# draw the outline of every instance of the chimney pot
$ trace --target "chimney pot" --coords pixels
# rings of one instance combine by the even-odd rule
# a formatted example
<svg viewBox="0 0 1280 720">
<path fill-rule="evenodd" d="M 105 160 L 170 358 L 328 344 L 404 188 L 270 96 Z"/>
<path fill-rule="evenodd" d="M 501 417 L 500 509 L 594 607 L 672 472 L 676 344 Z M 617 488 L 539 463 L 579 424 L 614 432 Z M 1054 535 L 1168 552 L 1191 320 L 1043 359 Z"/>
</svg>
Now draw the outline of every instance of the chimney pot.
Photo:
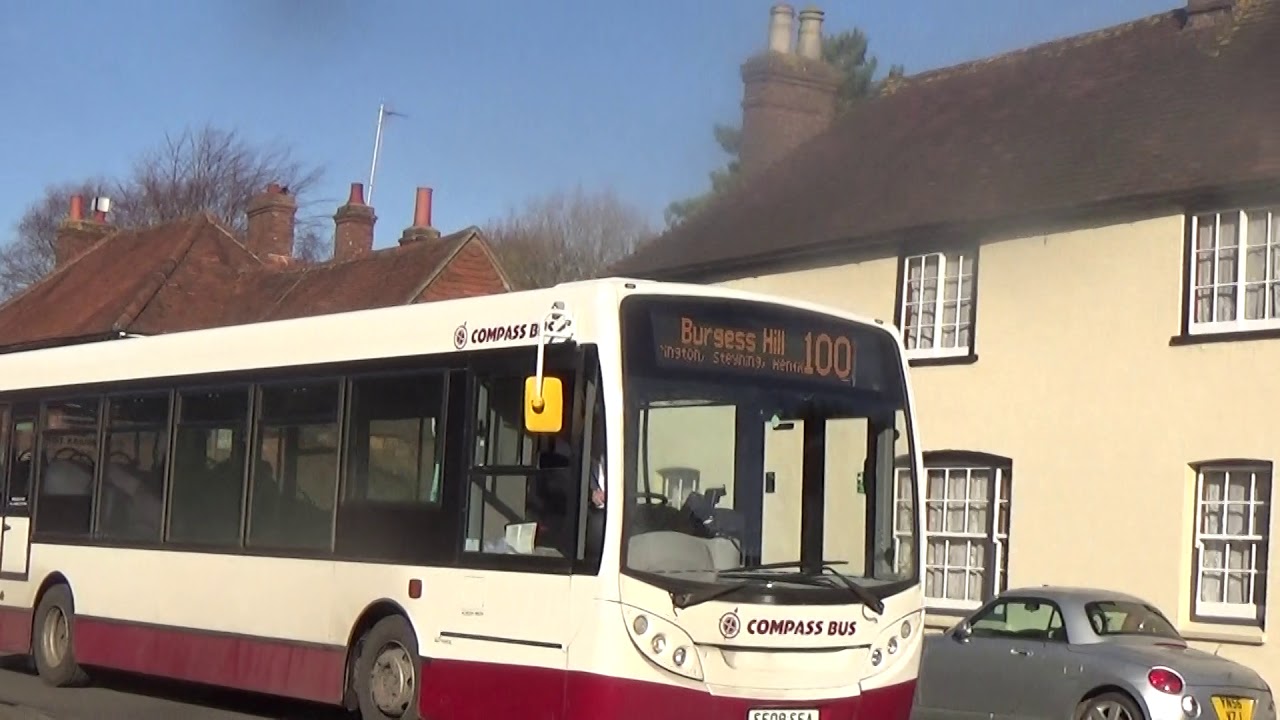
<svg viewBox="0 0 1280 720">
<path fill-rule="evenodd" d="M 416 192 L 414 218 L 413 227 L 431 227 L 432 203 L 433 190 L 428 187 L 419 187 Z"/>
<path fill-rule="evenodd" d="M 246 247 L 261 260 L 272 254 L 291 257 L 294 243 L 295 218 L 297 209 L 296 200 L 287 193 L 287 189 L 275 182 L 267 185 L 265 191 L 251 198 L 247 211 L 248 227 L 246 241 Z"/>
<path fill-rule="evenodd" d="M 105 223 L 107 219 L 107 215 L 110 209 L 111 202 L 109 197 L 100 196 L 93 198 L 92 205 L 94 213 L 92 218 L 99 223 Z"/>
<path fill-rule="evenodd" d="M 785 3 L 778 3 L 772 6 L 770 13 L 769 38 L 768 39 L 770 51 L 783 54 L 791 54 L 793 33 L 792 28 L 794 13 L 793 7 Z"/>
<path fill-rule="evenodd" d="M 365 203 L 363 188 L 363 184 L 358 182 L 351 183 L 349 195 L 348 204 L 355 205 L 364 205 Z"/>
<path fill-rule="evenodd" d="M 70 206 L 68 219 L 74 221 L 79 221 L 84 219 L 84 199 L 82 195 L 78 194 L 73 194 L 70 198 Z"/>
<path fill-rule="evenodd" d="M 821 34 L 824 15 L 823 11 L 813 6 L 809 6 L 799 14 L 799 30 L 798 53 L 801 57 L 812 60 L 820 60 L 822 55 L 822 38 Z"/>
<path fill-rule="evenodd" d="M 374 238 L 374 228 L 376 217 L 373 208 L 365 204 L 362 183 L 352 183 L 348 201 L 345 205 L 339 207 L 334 216 L 335 228 L 334 243 L 334 261 L 342 261 L 353 259 L 371 252 Z"/>
<path fill-rule="evenodd" d="M 412 242 L 437 238 L 441 235 L 431 224 L 432 214 L 432 203 L 433 189 L 428 187 L 417 187 L 416 195 L 413 224 L 404 231 L 399 241 L 400 246 Z"/>
</svg>

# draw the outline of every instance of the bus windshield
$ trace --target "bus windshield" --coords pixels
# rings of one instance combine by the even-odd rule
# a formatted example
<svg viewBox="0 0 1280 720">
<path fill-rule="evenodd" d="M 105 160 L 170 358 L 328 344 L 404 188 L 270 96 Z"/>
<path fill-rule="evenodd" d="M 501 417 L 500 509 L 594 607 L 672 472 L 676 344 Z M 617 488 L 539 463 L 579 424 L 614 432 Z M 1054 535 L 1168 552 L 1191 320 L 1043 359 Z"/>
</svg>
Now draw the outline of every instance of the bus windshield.
<svg viewBox="0 0 1280 720">
<path fill-rule="evenodd" d="M 884 329 L 783 306 L 705 298 L 634 296 L 623 302 L 625 422 L 625 509 L 622 550 L 624 571 L 675 592 L 732 584 L 742 587 L 732 598 L 747 602 L 752 592 L 767 594 L 774 603 L 850 602 L 850 581 L 880 598 L 916 582 L 917 508 L 909 413 L 898 345 Z"/>
</svg>

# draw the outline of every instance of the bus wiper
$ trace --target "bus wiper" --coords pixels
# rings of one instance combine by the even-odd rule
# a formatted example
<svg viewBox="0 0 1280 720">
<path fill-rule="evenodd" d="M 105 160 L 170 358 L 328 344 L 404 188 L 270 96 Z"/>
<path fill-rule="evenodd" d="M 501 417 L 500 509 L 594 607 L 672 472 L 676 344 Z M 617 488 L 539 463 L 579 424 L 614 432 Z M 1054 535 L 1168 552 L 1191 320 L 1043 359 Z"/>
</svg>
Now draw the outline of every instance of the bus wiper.
<svg viewBox="0 0 1280 720">
<path fill-rule="evenodd" d="M 683 609 L 707 602 L 730 594 L 757 583 L 754 579 L 743 582 L 718 586 L 704 590 L 681 593 L 671 593 L 673 607 L 677 609 Z"/>
<path fill-rule="evenodd" d="M 836 570 L 833 566 L 839 564 L 849 564 L 845 561 L 828 562 L 820 564 L 821 571 L 835 578 L 857 598 L 878 615 L 882 615 L 884 611 L 884 604 L 882 600 L 847 576 Z M 801 561 L 751 565 L 718 573 L 722 577 L 766 577 L 762 575 L 754 575 L 755 571 L 803 567 Z M 799 572 L 800 577 L 815 577 L 808 573 Z M 783 580 L 786 576 L 769 575 L 769 576 Z"/>
</svg>

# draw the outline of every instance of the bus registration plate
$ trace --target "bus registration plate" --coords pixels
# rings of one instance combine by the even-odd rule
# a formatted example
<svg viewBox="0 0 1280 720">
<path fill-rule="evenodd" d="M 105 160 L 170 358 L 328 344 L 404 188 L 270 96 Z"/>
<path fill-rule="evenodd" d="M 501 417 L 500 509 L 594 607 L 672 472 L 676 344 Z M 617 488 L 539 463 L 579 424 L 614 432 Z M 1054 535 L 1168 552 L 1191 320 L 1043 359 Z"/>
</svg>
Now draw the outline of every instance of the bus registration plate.
<svg viewBox="0 0 1280 720">
<path fill-rule="evenodd" d="M 749 710 L 746 720 L 819 720 L 819 711 L 815 709 L 758 708 Z"/>
</svg>

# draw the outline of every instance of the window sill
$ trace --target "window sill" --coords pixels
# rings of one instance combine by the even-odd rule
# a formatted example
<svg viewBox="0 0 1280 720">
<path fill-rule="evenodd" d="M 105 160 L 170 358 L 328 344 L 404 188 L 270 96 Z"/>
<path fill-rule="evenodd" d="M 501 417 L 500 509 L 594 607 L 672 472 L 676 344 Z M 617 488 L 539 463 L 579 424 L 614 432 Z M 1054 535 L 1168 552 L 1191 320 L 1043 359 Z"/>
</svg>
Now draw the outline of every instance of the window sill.
<svg viewBox="0 0 1280 720">
<path fill-rule="evenodd" d="M 1184 638 L 1190 641 L 1249 646 L 1260 646 L 1265 644 L 1266 637 L 1264 632 L 1257 628 L 1233 628 L 1229 629 L 1179 629 Z"/>
<path fill-rule="evenodd" d="M 907 362 L 909 367 L 928 367 L 949 366 L 968 365 L 976 363 L 978 359 L 977 354 L 971 354 L 948 356 L 944 355 L 936 356 L 921 355 L 919 356 L 907 356 Z"/>
<path fill-rule="evenodd" d="M 1178 334 L 1170 339 L 1169 346 L 1173 347 L 1230 342 L 1238 342 L 1280 339 L 1280 328 L 1265 328 L 1267 329 Z"/>
</svg>

